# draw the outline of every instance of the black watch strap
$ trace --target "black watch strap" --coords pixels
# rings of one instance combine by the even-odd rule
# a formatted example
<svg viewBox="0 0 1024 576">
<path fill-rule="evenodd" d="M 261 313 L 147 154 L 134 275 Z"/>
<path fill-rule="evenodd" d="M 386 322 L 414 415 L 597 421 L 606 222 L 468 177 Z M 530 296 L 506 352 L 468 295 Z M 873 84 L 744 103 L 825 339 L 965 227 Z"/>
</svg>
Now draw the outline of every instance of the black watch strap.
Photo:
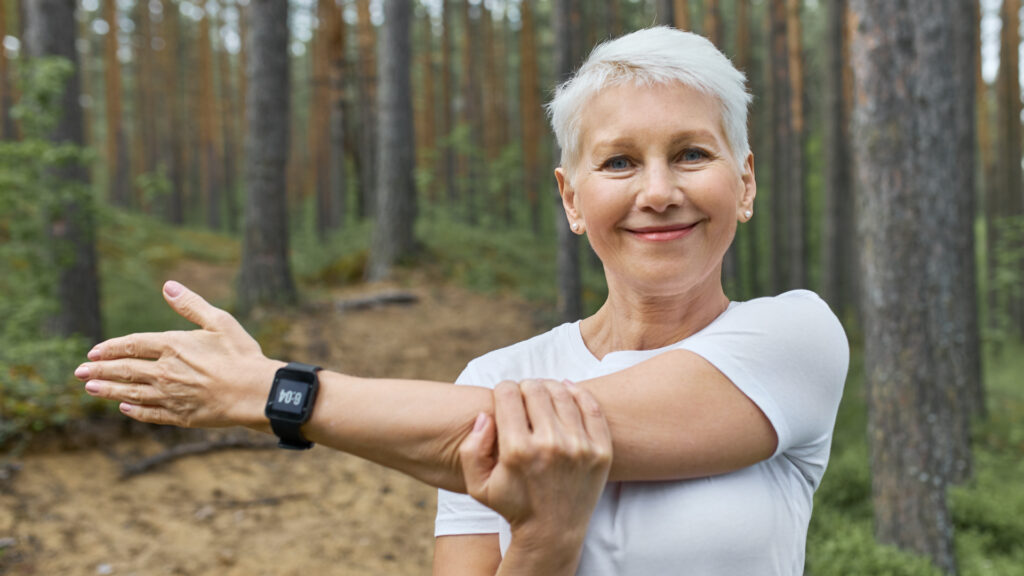
<svg viewBox="0 0 1024 576">
<path fill-rule="evenodd" d="M 273 432 L 279 439 L 278 446 L 283 449 L 300 450 L 306 450 L 312 448 L 314 443 L 306 439 L 301 432 L 301 428 L 305 421 L 299 422 L 271 418 L 270 421 Z M 322 369 L 321 367 L 297 362 L 290 362 L 282 369 L 315 374 Z"/>
</svg>

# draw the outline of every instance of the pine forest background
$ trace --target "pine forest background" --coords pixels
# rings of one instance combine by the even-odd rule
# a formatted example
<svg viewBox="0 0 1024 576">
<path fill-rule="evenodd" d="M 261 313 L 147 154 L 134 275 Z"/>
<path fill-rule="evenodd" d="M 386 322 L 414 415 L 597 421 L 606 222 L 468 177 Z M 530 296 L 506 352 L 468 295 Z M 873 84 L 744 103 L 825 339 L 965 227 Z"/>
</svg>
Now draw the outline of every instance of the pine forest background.
<svg viewBox="0 0 1024 576">
<path fill-rule="evenodd" d="M 695 31 L 713 40 L 747 76 L 754 99 L 749 125 L 759 187 L 754 219 L 741 227 L 722 271 L 728 295 L 737 301 L 804 287 L 822 294 L 843 321 L 855 350 L 829 471 L 818 495 L 808 543 L 808 574 L 1024 574 L 1024 354 L 1024 186 L 1021 167 L 1020 0 L 289 0 L 0 0 L 0 445 L 19 458 L 33 436 L 110 410 L 84 396 L 70 375 L 92 343 L 120 334 L 181 326 L 152 299 L 169 264 L 186 257 L 238 264 L 237 286 L 227 306 L 258 334 L 271 334 L 265 311 L 312 300 L 330 286 L 388 279 L 410 268 L 429 267 L 477 291 L 514 291 L 534 304 L 544 325 L 594 312 L 606 294 L 600 262 L 565 226 L 552 172 L 559 154 L 542 109 L 556 86 L 603 40 L 658 23 Z"/>
</svg>

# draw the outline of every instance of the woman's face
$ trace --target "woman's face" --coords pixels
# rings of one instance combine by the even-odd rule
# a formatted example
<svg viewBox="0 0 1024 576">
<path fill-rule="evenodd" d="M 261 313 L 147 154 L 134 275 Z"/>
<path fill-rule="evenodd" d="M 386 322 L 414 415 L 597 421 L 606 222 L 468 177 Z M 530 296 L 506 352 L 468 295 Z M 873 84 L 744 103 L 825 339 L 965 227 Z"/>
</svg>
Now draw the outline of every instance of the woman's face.
<svg viewBox="0 0 1024 576">
<path fill-rule="evenodd" d="M 562 168 L 555 170 L 569 223 L 580 224 L 603 263 L 610 281 L 624 282 L 649 295 L 671 295 L 720 280 L 722 259 L 734 236 L 738 220 L 746 221 L 745 211 L 752 209 L 756 188 L 751 154 L 740 167 L 733 157 L 722 127 L 720 107 L 714 98 L 680 84 L 639 87 L 624 83 L 604 90 L 588 102 L 581 118 L 580 157 L 570 182 Z"/>
</svg>

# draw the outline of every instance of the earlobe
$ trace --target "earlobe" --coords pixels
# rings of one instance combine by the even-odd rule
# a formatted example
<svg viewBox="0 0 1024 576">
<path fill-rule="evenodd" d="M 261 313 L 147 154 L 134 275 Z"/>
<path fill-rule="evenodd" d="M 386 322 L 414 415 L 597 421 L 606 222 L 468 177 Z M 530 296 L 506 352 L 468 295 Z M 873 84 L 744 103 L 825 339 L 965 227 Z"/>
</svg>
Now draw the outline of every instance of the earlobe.
<svg viewBox="0 0 1024 576">
<path fill-rule="evenodd" d="M 565 214 L 571 229 L 578 234 L 582 233 L 583 227 L 581 213 L 577 204 L 577 197 L 574 189 L 567 177 L 566 170 L 562 167 L 555 168 L 555 174 Z"/>
</svg>

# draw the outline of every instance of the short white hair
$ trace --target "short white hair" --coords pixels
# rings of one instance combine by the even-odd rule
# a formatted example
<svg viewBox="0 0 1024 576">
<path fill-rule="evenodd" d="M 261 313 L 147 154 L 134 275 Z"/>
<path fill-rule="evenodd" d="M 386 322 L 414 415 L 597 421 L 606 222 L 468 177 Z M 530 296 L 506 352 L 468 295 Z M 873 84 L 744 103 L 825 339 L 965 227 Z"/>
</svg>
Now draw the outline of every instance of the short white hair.
<svg viewBox="0 0 1024 576">
<path fill-rule="evenodd" d="M 747 133 L 747 108 L 752 99 L 745 86 L 745 76 L 708 40 L 700 35 L 667 27 L 654 27 L 636 31 L 598 45 L 575 74 L 556 89 L 554 98 L 545 106 L 561 152 L 561 164 L 570 178 L 580 158 L 580 125 L 583 111 L 589 100 L 606 88 L 630 82 L 637 86 L 647 86 L 679 83 L 714 97 L 720 105 L 722 125 L 730 148 L 738 166 L 742 167 L 750 150 Z"/>
</svg>

